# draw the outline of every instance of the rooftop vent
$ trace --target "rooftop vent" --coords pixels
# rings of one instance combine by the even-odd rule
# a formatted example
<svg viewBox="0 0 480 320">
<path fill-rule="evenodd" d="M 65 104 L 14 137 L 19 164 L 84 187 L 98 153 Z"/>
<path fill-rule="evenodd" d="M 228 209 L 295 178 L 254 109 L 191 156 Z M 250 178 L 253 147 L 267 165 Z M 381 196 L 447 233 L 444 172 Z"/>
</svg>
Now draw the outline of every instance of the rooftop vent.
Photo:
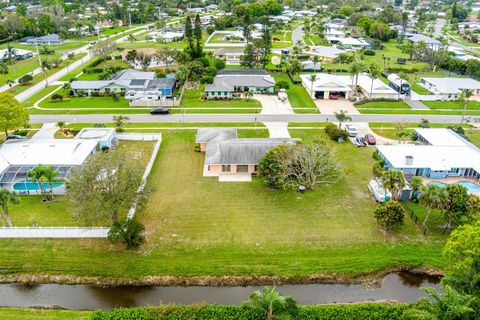
<svg viewBox="0 0 480 320">
<path fill-rule="evenodd" d="M 413 164 L 413 156 L 411 156 L 407 155 L 406 157 L 405 155 L 405 165 L 408 165 L 409 166 Z"/>
</svg>

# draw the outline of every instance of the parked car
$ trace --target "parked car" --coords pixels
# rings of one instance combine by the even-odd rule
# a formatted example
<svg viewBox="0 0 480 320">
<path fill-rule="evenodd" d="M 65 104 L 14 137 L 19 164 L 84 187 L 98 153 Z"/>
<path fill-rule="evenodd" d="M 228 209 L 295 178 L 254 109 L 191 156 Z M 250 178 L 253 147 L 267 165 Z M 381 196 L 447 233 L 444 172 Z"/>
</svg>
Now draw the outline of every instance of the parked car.
<svg viewBox="0 0 480 320">
<path fill-rule="evenodd" d="M 10 135 L 5 139 L 8 140 L 18 140 L 27 139 L 27 137 L 26 136 L 18 135 Z"/>
<path fill-rule="evenodd" d="M 338 100 L 339 98 L 339 94 L 337 93 L 330 93 L 329 95 L 329 99 L 332 100 Z"/>
<path fill-rule="evenodd" d="M 274 37 L 273 40 L 275 42 L 277 42 L 281 40 L 277 37 Z"/>
<path fill-rule="evenodd" d="M 165 115 L 170 113 L 170 109 L 168 108 L 153 108 L 155 109 L 151 109 L 150 112 L 151 115 Z"/>
<path fill-rule="evenodd" d="M 353 137 L 357 136 L 357 130 L 354 126 L 350 125 L 346 125 L 345 128 L 345 129 L 347 132 L 348 133 L 349 137 Z"/>
<path fill-rule="evenodd" d="M 279 100 L 283 102 L 287 100 L 288 98 L 288 97 L 287 93 L 285 89 L 279 89 L 278 94 L 278 96 Z"/>
<path fill-rule="evenodd" d="M 370 145 L 376 145 L 376 141 L 375 137 L 371 134 L 366 134 L 364 138 L 365 138 L 365 139 L 369 146 Z"/>
</svg>

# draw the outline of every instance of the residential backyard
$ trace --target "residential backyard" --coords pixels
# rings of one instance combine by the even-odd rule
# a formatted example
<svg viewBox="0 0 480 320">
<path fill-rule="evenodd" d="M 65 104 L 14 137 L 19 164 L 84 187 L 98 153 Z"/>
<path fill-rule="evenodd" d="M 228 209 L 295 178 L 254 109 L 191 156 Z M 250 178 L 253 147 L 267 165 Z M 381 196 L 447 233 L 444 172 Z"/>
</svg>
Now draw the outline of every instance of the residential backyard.
<svg viewBox="0 0 480 320">
<path fill-rule="evenodd" d="M 149 186 L 153 187 L 147 206 L 139 217 L 146 226 L 147 243 L 138 251 L 127 251 L 104 240 L 50 240 L 0 239 L 0 266 L 2 275 L 28 273 L 101 276 L 132 278 L 150 275 L 176 275 L 180 276 L 263 275 L 304 276 L 322 274 L 355 276 L 401 266 L 441 268 L 446 264 L 440 253 L 446 236 L 438 232 L 422 237 L 418 228 L 408 217 L 404 226 L 387 234 L 383 233 L 373 217 L 374 202 L 369 196 L 367 184 L 371 176 L 372 148 L 356 148 L 349 143 L 331 145 L 346 177 L 337 184 L 301 194 L 294 191 L 273 191 L 257 178 L 251 183 L 220 183 L 216 177 L 202 177 L 204 154 L 194 151 L 195 130 L 164 130 L 162 146 L 149 180 Z M 291 130 L 292 135 L 303 139 L 326 138 L 322 130 L 298 130 Z M 266 130 L 240 130 L 239 137 L 265 137 Z"/>
<path fill-rule="evenodd" d="M 10 209 L 11 220 L 14 226 L 41 226 L 45 227 L 52 226 L 82 226 L 81 222 L 77 221 L 72 218 L 72 206 L 65 196 L 55 196 L 54 201 L 49 203 L 43 203 L 40 196 L 20 196 L 20 204 L 11 204 Z M 150 159 L 153 149 L 154 142 L 150 141 L 121 141 L 119 145 L 114 152 L 119 152 L 124 153 L 129 157 L 134 158 L 140 167 L 145 167 Z M 108 226 L 108 221 L 100 221 L 94 225 L 103 226 Z"/>
</svg>

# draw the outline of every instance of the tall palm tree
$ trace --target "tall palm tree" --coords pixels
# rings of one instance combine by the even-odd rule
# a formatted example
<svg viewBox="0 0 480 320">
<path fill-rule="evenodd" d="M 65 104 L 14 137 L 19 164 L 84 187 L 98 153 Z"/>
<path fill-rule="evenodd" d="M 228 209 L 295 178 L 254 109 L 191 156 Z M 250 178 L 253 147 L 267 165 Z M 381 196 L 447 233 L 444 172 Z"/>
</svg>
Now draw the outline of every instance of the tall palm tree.
<svg viewBox="0 0 480 320">
<path fill-rule="evenodd" d="M 9 64 L 11 64 L 14 70 L 14 74 L 16 75 L 15 58 L 15 53 L 14 48 L 9 45 L 7 45 L 7 60 Z"/>
<path fill-rule="evenodd" d="M 358 75 L 364 70 L 364 66 L 361 62 L 355 61 L 350 65 L 349 72 L 350 77 L 351 75 L 352 81 L 352 87 L 356 87 L 358 83 Z"/>
<path fill-rule="evenodd" d="M 244 303 L 244 305 L 255 310 L 259 310 L 265 314 L 267 320 L 273 320 L 274 313 L 286 308 L 288 304 L 287 297 L 283 296 L 278 292 L 274 288 L 270 289 L 268 287 L 264 287 L 263 290 L 257 290 L 252 293 L 249 300 Z"/>
<path fill-rule="evenodd" d="M 393 200 L 397 200 L 398 199 L 400 190 L 402 190 L 406 185 L 406 183 L 403 171 L 402 171 L 395 169 L 390 169 L 386 171 L 385 171 L 381 178 L 381 182 L 383 187 L 391 192 Z"/>
<path fill-rule="evenodd" d="M 314 72 L 317 72 L 316 67 L 317 65 L 320 61 L 320 57 L 318 56 L 313 56 L 312 61 L 314 64 Z"/>
<path fill-rule="evenodd" d="M 45 171 L 45 167 L 41 165 L 38 165 L 38 166 L 30 170 L 27 174 L 27 178 L 30 179 L 38 184 L 42 197 L 42 202 L 43 202 L 47 201 L 45 187 L 44 185 L 45 179 L 44 175 Z"/>
<path fill-rule="evenodd" d="M 4 78 L 4 81 L 7 73 L 8 75 L 9 67 L 8 69 L 8 65 L 7 63 L 2 61 L 1 63 L 0 61 L 0 73 L 2 73 Z"/>
<path fill-rule="evenodd" d="M 308 78 L 309 81 L 311 82 L 310 95 L 313 96 L 313 87 L 314 83 L 317 79 L 317 75 L 315 74 L 310 74 Z"/>
<path fill-rule="evenodd" d="M 302 71 L 302 66 L 299 60 L 295 59 L 291 59 L 293 60 L 290 60 L 289 68 L 289 72 L 293 75 L 295 75 Z"/>
<path fill-rule="evenodd" d="M 59 174 L 59 172 L 55 171 L 55 167 L 53 166 L 47 166 L 45 167 L 44 168 L 43 175 L 44 181 L 49 183 L 49 200 L 52 201 L 53 199 L 53 184 L 58 182 L 61 181 L 57 178 Z"/>
<path fill-rule="evenodd" d="M 334 112 L 334 114 L 336 118 L 339 123 L 339 128 L 341 128 L 342 123 L 347 121 L 351 121 L 352 119 L 351 117 L 347 115 L 348 113 L 347 111 L 343 110 L 339 110 L 339 112 Z"/>
<path fill-rule="evenodd" d="M 369 99 L 372 99 L 373 89 L 374 80 L 378 77 L 381 73 L 377 65 L 375 64 L 371 64 L 373 65 L 370 65 L 369 69 L 371 81 L 371 86 L 370 90 Z"/>
<path fill-rule="evenodd" d="M 463 111 L 462 115 L 461 124 L 463 124 L 465 117 L 467 108 L 468 100 L 472 95 L 473 94 L 472 90 L 468 89 L 463 89 L 465 90 L 462 90 L 457 101 L 460 103 L 463 103 Z"/>
<path fill-rule="evenodd" d="M 425 216 L 424 220 L 422 224 L 423 228 L 425 228 L 430 215 L 432 209 L 441 209 L 444 205 L 448 195 L 448 192 L 444 189 L 435 184 L 428 184 L 426 187 L 422 188 L 422 191 L 419 197 L 419 201 L 422 206 L 427 207 L 427 212 Z"/>
<path fill-rule="evenodd" d="M 4 188 L 0 188 L 0 205 L 2 208 L 3 213 L 5 216 L 6 221 L 9 227 L 12 227 L 13 225 L 10 218 L 9 211 L 9 205 L 10 203 L 17 204 L 19 203 L 19 199 L 16 194 L 15 192 L 12 192 Z M 2 225 L 4 225 L 4 222 L 3 217 L 0 213 L 0 220 L 2 221 Z"/>
</svg>

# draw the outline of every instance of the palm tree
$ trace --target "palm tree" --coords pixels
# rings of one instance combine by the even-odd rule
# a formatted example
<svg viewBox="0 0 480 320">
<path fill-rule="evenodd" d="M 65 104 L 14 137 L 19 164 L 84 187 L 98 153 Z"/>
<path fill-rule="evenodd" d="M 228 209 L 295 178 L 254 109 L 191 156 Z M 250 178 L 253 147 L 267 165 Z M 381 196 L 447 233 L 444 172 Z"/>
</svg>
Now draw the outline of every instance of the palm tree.
<svg viewBox="0 0 480 320">
<path fill-rule="evenodd" d="M 320 57 L 318 56 L 313 56 L 312 60 L 314 64 L 314 72 L 317 72 L 316 67 L 316 66 L 320 61 Z"/>
<path fill-rule="evenodd" d="M 406 183 L 403 171 L 402 171 L 395 169 L 390 169 L 386 171 L 385 171 L 381 178 L 381 182 L 383 187 L 391 192 L 393 200 L 397 200 L 398 199 L 399 193 L 406 185 Z"/>
<path fill-rule="evenodd" d="M 434 288 L 421 288 L 429 294 L 430 298 L 423 298 L 412 308 L 405 312 L 406 319 L 429 319 L 433 320 L 452 319 L 475 319 L 475 297 L 473 296 L 461 294 L 449 286 L 447 285 L 442 287 L 442 293 L 437 292 Z"/>
<path fill-rule="evenodd" d="M 374 80 L 378 77 L 381 73 L 377 65 L 376 64 L 372 64 L 369 69 L 371 81 L 371 86 L 370 90 L 369 99 L 372 99 L 373 89 Z"/>
<path fill-rule="evenodd" d="M 10 218 L 9 211 L 9 205 L 10 203 L 17 204 L 20 202 L 15 192 L 12 192 L 4 188 L 0 188 L 0 205 L 2 208 L 4 216 L 5 214 L 6 221 L 9 227 L 13 226 Z M 3 218 L 3 217 L 0 213 L 0 220 L 2 221 L 2 225 L 5 225 Z"/>
<path fill-rule="evenodd" d="M 299 60 L 295 59 L 291 59 L 289 65 L 289 70 L 288 70 L 292 75 L 293 76 L 297 74 L 302 70 L 302 66 Z"/>
<path fill-rule="evenodd" d="M 0 73 L 2 73 L 4 78 L 4 81 L 7 73 L 8 75 L 9 67 L 8 69 L 8 64 L 2 61 L 1 63 L 0 61 Z"/>
<path fill-rule="evenodd" d="M 266 316 L 266 320 L 273 320 L 274 313 L 281 311 L 288 306 L 288 297 L 283 296 L 278 292 L 274 288 L 270 289 L 268 287 L 264 287 L 263 290 L 257 290 L 252 293 L 249 300 L 243 303 L 244 305 L 255 310 L 263 312 Z"/>
<path fill-rule="evenodd" d="M 7 45 L 7 62 L 11 64 L 14 70 L 14 74 L 16 75 L 15 60 L 15 53 L 14 48 L 9 45 Z"/>
<path fill-rule="evenodd" d="M 425 216 L 424 220 L 422 224 L 423 228 L 425 228 L 432 209 L 441 209 L 444 205 L 448 195 L 447 191 L 443 188 L 442 188 L 435 184 L 428 184 L 426 187 L 422 188 L 422 191 L 419 197 L 419 201 L 422 206 L 427 207 L 427 212 Z"/>
<path fill-rule="evenodd" d="M 472 95 L 473 94 L 472 90 L 468 89 L 463 89 L 465 90 L 462 90 L 459 96 L 457 101 L 460 103 L 463 103 L 463 107 L 464 106 L 462 115 L 461 124 L 463 124 L 466 113 L 467 106 L 468 102 L 468 100 Z"/>
<path fill-rule="evenodd" d="M 317 75 L 315 74 L 310 74 L 308 78 L 308 79 L 311 83 L 311 87 L 310 94 L 313 98 L 313 87 L 314 83 L 317 79 Z"/>
<path fill-rule="evenodd" d="M 341 128 L 342 123 L 347 121 L 351 121 L 352 119 L 351 117 L 347 115 L 348 113 L 348 112 L 343 110 L 339 110 L 339 112 L 334 112 L 334 114 L 336 118 L 339 123 L 339 128 Z"/>
<path fill-rule="evenodd" d="M 122 132 L 123 130 L 124 122 L 125 120 L 129 120 L 130 118 L 126 116 L 118 115 L 120 116 L 113 116 L 113 119 L 115 122 L 116 131 L 118 132 Z"/>
<path fill-rule="evenodd" d="M 27 178 L 30 179 L 38 184 L 42 197 L 42 202 L 43 202 L 47 201 L 45 188 L 44 184 L 45 178 L 44 174 L 45 172 L 45 167 L 41 165 L 39 165 L 35 168 L 30 170 L 27 174 Z"/>
<path fill-rule="evenodd" d="M 355 61 L 350 65 L 349 72 L 350 77 L 351 75 L 352 81 L 352 86 L 354 90 L 357 86 L 358 82 L 358 76 L 364 69 L 364 65 L 361 63 L 357 61 Z"/>
<path fill-rule="evenodd" d="M 44 168 L 43 175 L 44 181 L 48 182 L 49 184 L 50 191 L 49 192 L 49 201 L 53 200 L 53 184 L 58 182 L 60 181 L 57 177 L 59 174 L 59 172 L 55 171 L 55 167 L 53 166 L 47 166 L 45 167 Z"/>
<path fill-rule="evenodd" d="M 250 101 L 250 100 L 253 96 L 254 95 L 253 92 L 249 91 L 245 91 L 244 94 L 246 100 L 249 101 Z"/>
</svg>

